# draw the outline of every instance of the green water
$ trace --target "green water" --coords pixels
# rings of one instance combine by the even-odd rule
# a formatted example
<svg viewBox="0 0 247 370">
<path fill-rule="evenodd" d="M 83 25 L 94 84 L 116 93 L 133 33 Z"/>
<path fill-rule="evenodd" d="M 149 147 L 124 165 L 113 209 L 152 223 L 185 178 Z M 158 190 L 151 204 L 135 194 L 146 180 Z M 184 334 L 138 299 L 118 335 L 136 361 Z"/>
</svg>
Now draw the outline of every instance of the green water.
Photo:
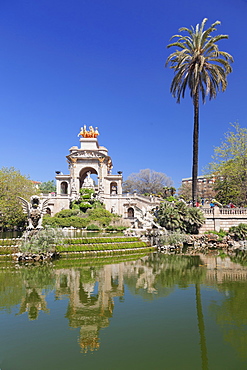
<svg viewBox="0 0 247 370">
<path fill-rule="evenodd" d="M 185 369 L 247 369 L 247 268 L 231 261 L 228 257 L 224 259 L 201 256 L 187 256 L 155 254 L 144 256 L 112 257 L 104 257 L 97 259 L 62 259 L 51 264 L 40 266 L 26 266 L 0 261 L 0 370 L 59 369 Z"/>
</svg>

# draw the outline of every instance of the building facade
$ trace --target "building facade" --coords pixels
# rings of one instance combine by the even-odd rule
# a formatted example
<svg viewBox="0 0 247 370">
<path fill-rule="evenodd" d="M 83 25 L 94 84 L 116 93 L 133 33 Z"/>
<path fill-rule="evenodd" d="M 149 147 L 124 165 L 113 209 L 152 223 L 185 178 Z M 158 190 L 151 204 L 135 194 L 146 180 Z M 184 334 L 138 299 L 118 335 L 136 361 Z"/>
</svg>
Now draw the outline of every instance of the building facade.
<svg viewBox="0 0 247 370">
<path fill-rule="evenodd" d="M 199 198 L 204 199 L 211 199 L 215 197 L 216 193 L 213 187 L 214 183 L 215 183 L 216 177 L 214 176 L 198 176 L 197 179 L 197 193 Z M 186 178 L 182 179 L 182 187 L 186 187 L 187 185 L 191 192 L 192 184 L 192 177 L 188 178 Z"/>
</svg>

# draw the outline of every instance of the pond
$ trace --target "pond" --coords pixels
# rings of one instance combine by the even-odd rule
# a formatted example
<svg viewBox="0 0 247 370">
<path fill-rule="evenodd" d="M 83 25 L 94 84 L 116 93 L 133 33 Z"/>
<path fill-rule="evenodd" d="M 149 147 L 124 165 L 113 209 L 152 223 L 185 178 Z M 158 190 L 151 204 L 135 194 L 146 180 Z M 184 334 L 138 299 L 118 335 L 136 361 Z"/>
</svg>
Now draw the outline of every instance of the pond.
<svg viewBox="0 0 247 370">
<path fill-rule="evenodd" d="M 218 257 L 173 255 L 154 253 L 146 255 L 74 259 L 61 259 L 49 264 L 26 266 L 0 260 L 0 370 L 55 369 L 116 369 L 120 370 L 133 369 L 247 369 L 247 267 L 233 261 L 228 257 L 222 258 Z"/>
</svg>

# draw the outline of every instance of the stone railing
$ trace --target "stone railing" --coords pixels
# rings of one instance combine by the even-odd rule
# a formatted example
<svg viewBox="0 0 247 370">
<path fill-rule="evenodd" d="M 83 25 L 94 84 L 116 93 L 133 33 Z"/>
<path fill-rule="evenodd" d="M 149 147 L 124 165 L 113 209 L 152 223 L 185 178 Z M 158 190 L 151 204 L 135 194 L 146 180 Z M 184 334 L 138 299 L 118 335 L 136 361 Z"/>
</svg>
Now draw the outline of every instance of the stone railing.
<svg viewBox="0 0 247 370">
<path fill-rule="evenodd" d="M 227 231 L 231 226 L 236 226 L 241 223 L 247 223 L 247 208 L 223 208 L 215 207 L 213 208 L 201 208 L 204 214 L 206 220 L 205 224 L 201 227 L 200 232 L 201 233 L 208 230 L 214 230 L 218 231 L 222 229 Z"/>
</svg>

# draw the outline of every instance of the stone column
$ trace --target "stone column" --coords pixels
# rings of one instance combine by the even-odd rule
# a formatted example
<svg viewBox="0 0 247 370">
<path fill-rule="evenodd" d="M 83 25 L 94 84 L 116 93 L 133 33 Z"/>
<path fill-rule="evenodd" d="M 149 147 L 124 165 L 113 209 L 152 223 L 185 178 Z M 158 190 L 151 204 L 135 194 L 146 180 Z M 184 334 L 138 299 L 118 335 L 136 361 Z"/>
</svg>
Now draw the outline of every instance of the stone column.
<svg viewBox="0 0 247 370">
<path fill-rule="evenodd" d="M 103 163 L 105 158 L 104 157 L 100 157 L 98 158 L 99 162 L 99 177 L 98 188 L 99 196 L 104 193 L 103 177 L 102 173 Z"/>
<path fill-rule="evenodd" d="M 213 209 L 214 225 L 214 229 L 215 231 L 219 231 L 220 229 L 220 221 L 219 217 L 220 215 L 220 211 L 218 206 L 215 206 Z"/>
</svg>

